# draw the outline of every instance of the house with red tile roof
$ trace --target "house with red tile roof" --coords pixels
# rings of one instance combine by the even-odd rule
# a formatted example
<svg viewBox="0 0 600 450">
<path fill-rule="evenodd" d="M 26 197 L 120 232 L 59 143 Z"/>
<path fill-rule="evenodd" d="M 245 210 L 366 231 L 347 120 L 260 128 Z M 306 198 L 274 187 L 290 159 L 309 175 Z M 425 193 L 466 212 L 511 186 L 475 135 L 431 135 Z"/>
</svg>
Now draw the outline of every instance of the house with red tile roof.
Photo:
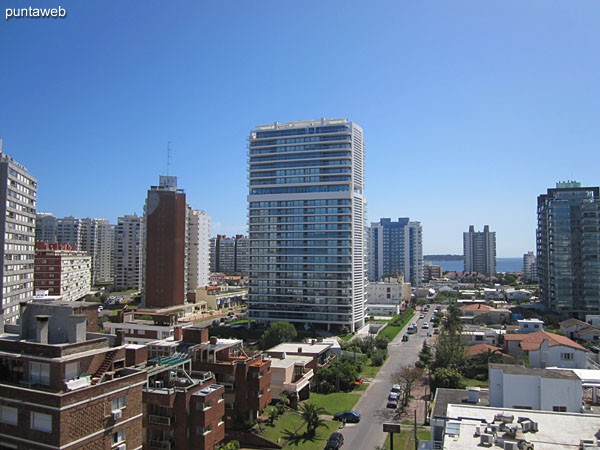
<svg viewBox="0 0 600 450">
<path fill-rule="evenodd" d="M 504 351 L 512 356 L 518 356 L 523 353 L 528 354 L 530 367 L 535 368 L 557 367 L 568 368 L 578 368 L 583 369 L 587 367 L 586 349 L 567 337 L 544 331 L 525 334 L 504 334 L 505 344 Z"/>
<path fill-rule="evenodd" d="M 501 356 L 506 357 L 510 357 L 502 352 L 502 348 L 486 344 L 475 344 L 477 345 L 466 346 L 464 350 L 466 358 L 470 358 L 478 355 L 490 351 L 495 354 L 499 354 Z"/>
<path fill-rule="evenodd" d="M 596 341 L 600 338 L 600 329 L 580 320 L 574 318 L 570 318 L 560 323 L 561 331 L 565 334 L 572 339 L 578 339 L 583 340 L 587 342 L 591 342 Z"/>
</svg>

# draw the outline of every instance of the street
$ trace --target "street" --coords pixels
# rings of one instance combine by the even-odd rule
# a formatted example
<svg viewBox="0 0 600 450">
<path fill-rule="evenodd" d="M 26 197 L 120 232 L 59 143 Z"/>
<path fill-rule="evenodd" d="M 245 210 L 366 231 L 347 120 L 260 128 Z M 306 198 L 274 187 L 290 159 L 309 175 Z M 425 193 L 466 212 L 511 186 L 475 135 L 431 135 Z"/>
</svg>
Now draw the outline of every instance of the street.
<svg viewBox="0 0 600 450">
<path fill-rule="evenodd" d="M 420 312 L 417 312 L 415 316 L 388 346 L 389 357 L 356 405 L 354 409 L 361 414 L 361 421 L 357 424 L 348 424 L 343 428 L 339 430 L 344 436 L 344 450 L 369 450 L 384 444 L 386 436 L 383 431 L 383 423 L 395 421 L 399 415 L 399 410 L 393 410 L 386 408 L 387 400 L 392 384 L 390 380 L 391 375 L 405 365 L 413 365 L 418 359 L 418 355 L 427 336 L 427 332 L 432 332 L 431 324 L 429 330 L 420 328 L 425 320 L 428 324 L 436 305 L 431 305 L 429 312 L 425 313 L 425 319 L 418 320 Z M 410 335 L 408 342 L 402 342 L 401 340 L 409 325 L 414 322 L 418 323 L 418 333 Z M 421 423 L 423 418 L 418 418 Z"/>
</svg>

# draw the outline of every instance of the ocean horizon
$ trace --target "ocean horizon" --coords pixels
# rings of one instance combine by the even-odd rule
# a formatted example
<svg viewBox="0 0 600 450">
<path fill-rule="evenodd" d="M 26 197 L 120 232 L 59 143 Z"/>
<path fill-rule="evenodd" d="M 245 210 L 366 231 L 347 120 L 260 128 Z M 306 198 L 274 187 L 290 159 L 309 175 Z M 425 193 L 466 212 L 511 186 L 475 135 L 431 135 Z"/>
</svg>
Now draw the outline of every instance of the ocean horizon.
<svg viewBox="0 0 600 450">
<path fill-rule="evenodd" d="M 498 273 L 523 272 L 523 259 L 518 257 L 516 258 L 496 258 L 496 269 Z M 453 271 L 462 272 L 464 269 L 464 264 L 462 260 L 454 260 L 450 261 L 429 261 L 434 264 L 441 266 L 443 271 Z"/>
</svg>

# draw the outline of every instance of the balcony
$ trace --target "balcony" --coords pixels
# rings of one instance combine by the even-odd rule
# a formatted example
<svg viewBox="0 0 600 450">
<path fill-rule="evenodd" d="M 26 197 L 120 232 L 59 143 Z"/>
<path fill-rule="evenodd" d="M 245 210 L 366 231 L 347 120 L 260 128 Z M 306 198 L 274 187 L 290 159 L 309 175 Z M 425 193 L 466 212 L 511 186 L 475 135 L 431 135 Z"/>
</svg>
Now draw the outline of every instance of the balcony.
<svg viewBox="0 0 600 450">
<path fill-rule="evenodd" d="M 299 392 L 308 385 L 314 374 L 313 370 L 309 369 L 306 373 L 304 373 L 302 377 L 292 383 L 283 383 L 283 390 L 291 392 Z"/>
<path fill-rule="evenodd" d="M 149 414 L 148 419 L 149 423 L 154 425 L 169 426 L 173 423 L 173 418 L 171 417 Z"/>
<path fill-rule="evenodd" d="M 150 440 L 149 443 L 149 448 L 153 449 L 166 450 L 170 450 L 173 448 L 170 441 L 158 440 Z"/>
</svg>

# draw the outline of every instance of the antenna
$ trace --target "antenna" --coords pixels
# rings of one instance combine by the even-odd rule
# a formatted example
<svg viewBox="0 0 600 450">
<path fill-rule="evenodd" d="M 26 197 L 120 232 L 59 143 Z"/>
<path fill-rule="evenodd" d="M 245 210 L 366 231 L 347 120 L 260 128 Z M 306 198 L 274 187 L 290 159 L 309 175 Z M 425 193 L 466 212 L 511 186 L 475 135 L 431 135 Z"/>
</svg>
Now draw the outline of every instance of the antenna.
<svg viewBox="0 0 600 450">
<path fill-rule="evenodd" d="M 168 141 L 167 152 L 167 162 L 166 171 L 166 175 L 169 176 L 169 170 L 171 162 L 171 141 Z"/>
</svg>

